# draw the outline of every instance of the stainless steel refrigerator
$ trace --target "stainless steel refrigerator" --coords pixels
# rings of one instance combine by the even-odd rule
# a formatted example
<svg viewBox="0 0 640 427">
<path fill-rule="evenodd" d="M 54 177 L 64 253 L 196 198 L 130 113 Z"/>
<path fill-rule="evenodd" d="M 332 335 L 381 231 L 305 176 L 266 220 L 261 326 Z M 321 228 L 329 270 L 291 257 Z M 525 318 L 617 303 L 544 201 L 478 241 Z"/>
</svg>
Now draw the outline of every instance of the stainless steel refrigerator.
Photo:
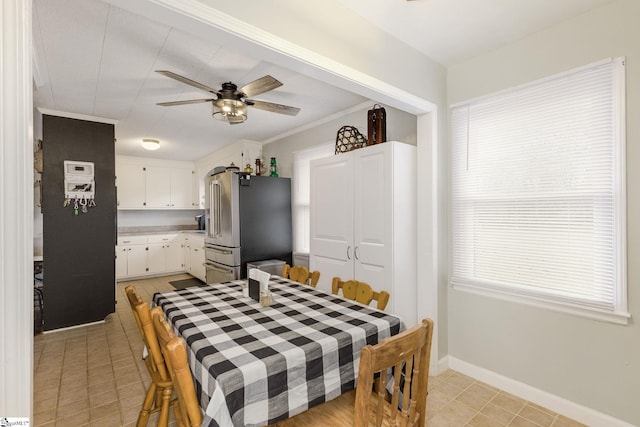
<svg viewBox="0 0 640 427">
<path fill-rule="evenodd" d="M 228 170 L 208 176 L 206 184 L 206 238 L 205 243 L 206 265 L 206 283 L 218 283 L 237 279 L 246 278 L 246 265 L 251 262 L 277 258 L 291 265 L 292 249 L 291 180 L 287 178 L 256 176 L 241 172 Z"/>
</svg>

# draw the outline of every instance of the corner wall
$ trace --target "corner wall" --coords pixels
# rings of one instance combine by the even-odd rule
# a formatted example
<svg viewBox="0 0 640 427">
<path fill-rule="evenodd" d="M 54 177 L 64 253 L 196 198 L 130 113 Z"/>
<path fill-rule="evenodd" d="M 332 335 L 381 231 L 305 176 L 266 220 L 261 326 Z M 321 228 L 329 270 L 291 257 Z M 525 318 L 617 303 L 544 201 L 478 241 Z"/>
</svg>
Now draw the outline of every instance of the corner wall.
<svg viewBox="0 0 640 427">
<path fill-rule="evenodd" d="M 637 405 L 640 386 L 640 328 L 633 317 L 628 326 L 616 325 L 449 289 L 448 295 L 449 355 L 479 368 L 485 369 L 635 425 L 640 425 L 640 412 Z M 633 0 L 620 0 L 525 38 L 512 44 L 450 67 L 448 71 L 448 100 L 450 104 L 500 90 L 587 64 L 608 57 L 627 56 L 627 191 L 628 299 L 630 312 L 635 318 L 640 310 L 640 266 L 636 261 L 640 255 L 640 187 L 634 184 L 640 181 L 640 170 L 635 166 L 640 163 L 640 71 L 640 27 L 637 22 L 640 12 L 640 2 Z"/>
</svg>

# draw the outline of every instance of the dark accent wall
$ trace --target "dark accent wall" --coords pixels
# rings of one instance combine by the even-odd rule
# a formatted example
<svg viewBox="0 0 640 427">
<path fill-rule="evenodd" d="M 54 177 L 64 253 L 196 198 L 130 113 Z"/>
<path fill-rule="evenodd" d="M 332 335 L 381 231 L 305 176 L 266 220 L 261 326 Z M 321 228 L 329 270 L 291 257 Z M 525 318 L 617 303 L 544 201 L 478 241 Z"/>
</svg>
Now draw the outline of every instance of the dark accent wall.
<svg viewBox="0 0 640 427">
<path fill-rule="evenodd" d="M 53 116 L 43 115 L 43 245 L 44 267 L 44 330 L 50 330 L 103 320 L 109 314 L 115 312 L 115 282 L 116 204 L 114 139 L 114 125 Z M 89 208 L 87 213 L 74 214 L 73 206 L 63 207 L 64 197 L 64 160 L 93 162 L 95 166 L 95 207 Z"/>
</svg>

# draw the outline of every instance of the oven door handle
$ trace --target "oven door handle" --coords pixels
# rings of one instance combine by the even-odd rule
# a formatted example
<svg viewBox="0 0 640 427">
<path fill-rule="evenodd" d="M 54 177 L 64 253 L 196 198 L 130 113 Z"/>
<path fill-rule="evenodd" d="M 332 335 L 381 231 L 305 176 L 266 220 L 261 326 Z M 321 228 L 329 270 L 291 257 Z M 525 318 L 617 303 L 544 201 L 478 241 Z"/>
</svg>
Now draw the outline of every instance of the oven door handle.
<svg viewBox="0 0 640 427">
<path fill-rule="evenodd" d="M 207 262 L 203 265 L 207 268 L 209 268 L 216 271 L 227 274 L 233 274 L 233 270 L 229 269 L 225 269 L 221 268 L 216 265 Z"/>
<path fill-rule="evenodd" d="M 230 250 L 225 249 L 221 249 L 209 246 L 207 246 L 203 249 L 208 250 L 221 254 L 226 255 L 232 254 L 232 251 Z"/>
</svg>

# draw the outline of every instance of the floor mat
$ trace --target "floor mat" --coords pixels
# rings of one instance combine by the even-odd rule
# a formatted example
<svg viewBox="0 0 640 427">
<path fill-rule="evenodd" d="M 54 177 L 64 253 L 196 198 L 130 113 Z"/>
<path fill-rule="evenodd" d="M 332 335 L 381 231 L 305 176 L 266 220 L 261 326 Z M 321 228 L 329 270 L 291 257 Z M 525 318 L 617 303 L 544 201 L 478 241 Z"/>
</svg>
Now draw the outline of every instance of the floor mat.
<svg viewBox="0 0 640 427">
<path fill-rule="evenodd" d="M 206 284 L 198 278 L 188 278 L 190 279 L 186 279 L 168 282 L 177 290 L 179 290 L 194 286 L 202 286 Z"/>
</svg>

